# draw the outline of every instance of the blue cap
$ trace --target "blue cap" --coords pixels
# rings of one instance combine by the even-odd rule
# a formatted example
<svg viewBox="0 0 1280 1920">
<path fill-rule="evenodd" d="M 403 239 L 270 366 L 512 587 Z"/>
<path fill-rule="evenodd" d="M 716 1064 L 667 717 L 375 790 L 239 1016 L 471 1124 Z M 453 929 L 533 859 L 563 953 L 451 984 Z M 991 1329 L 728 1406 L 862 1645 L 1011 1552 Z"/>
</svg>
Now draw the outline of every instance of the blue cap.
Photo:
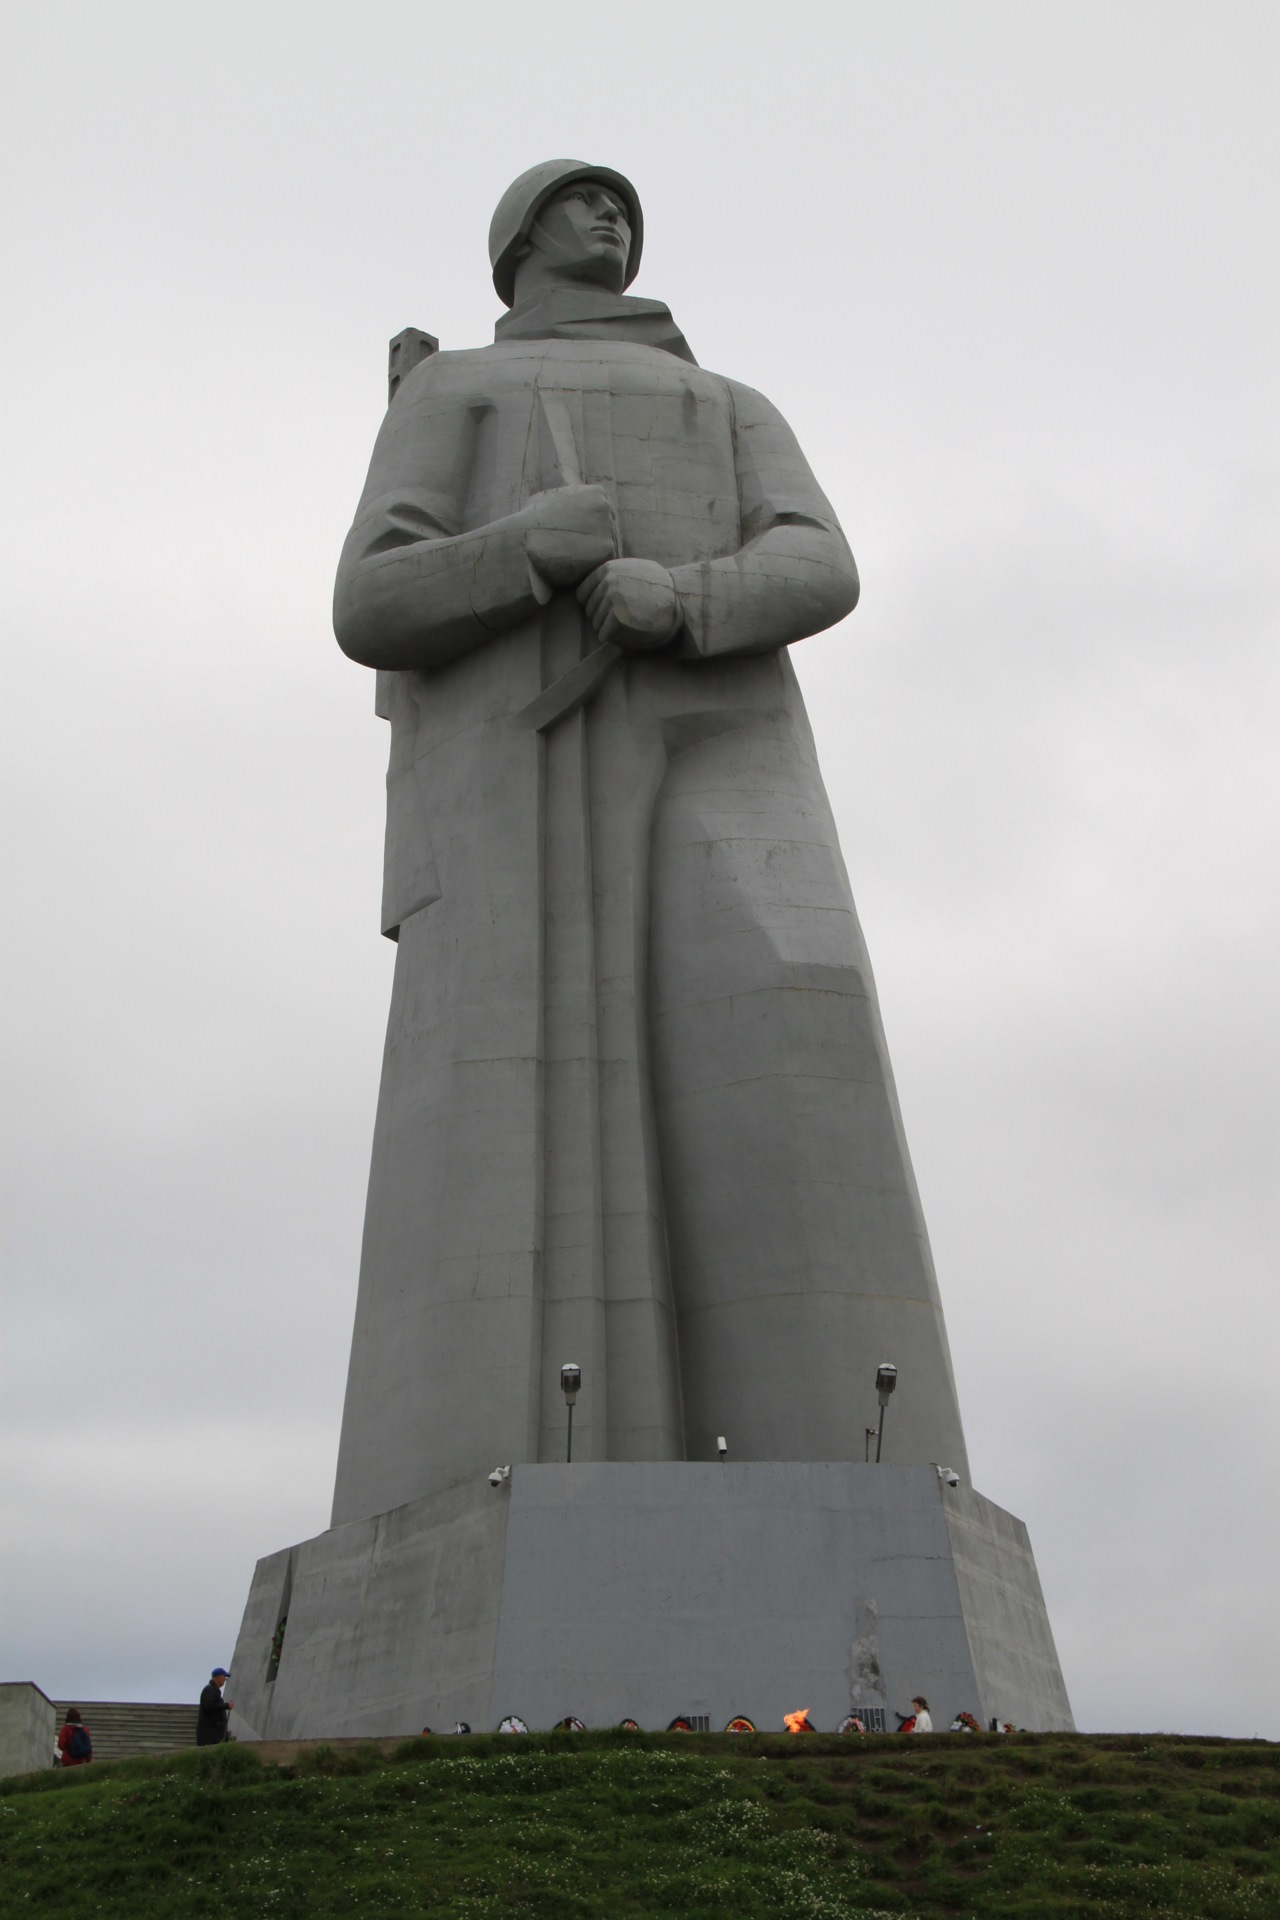
<svg viewBox="0 0 1280 1920">
<path fill-rule="evenodd" d="M 213 1669 L 210 1677 L 214 1678 L 221 1676 L 224 1678 L 229 1677 L 229 1671 L 224 1667 L 218 1666 Z"/>
</svg>

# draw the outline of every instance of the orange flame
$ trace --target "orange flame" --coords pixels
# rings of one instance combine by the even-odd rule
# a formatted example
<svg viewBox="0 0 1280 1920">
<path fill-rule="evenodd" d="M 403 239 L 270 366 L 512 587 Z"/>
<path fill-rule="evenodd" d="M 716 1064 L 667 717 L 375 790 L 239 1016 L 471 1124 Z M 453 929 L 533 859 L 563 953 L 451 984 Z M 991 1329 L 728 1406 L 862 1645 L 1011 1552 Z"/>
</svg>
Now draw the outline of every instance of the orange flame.
<svg viewBox="0 0 1280 1920">
<path fill-rule="evenodd" d="M 784 1724 L 789 1733 L 796 1734 L 814 1731 L 808 1719 L 808 1708 L 784 1715 Z"/>
</svg>

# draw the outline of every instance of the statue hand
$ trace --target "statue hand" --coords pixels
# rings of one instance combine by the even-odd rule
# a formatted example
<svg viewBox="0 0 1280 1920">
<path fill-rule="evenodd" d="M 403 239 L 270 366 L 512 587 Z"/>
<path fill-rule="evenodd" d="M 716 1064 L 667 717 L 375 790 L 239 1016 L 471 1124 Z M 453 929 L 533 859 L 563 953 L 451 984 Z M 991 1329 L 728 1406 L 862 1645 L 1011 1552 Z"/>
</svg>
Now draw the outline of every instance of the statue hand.
<svg viewBox="0 0 1280 1920">
<path fill-rule="evenodd" d="M 683 619 L 683 608 L 670 570 L 656 562 L 640 558 L 609 559 L 583 580 L 576 595 L 601 639 L 631 650 L 648 650 L 663 647 L 677 634 Z"/>
<path fill-rule="evenodd" d="M 532 495 L 518 517 L 525 523 L 524 548 L 532 567 L 553 587 L 572 587 L 617 552 L 618 543 L 616 513 L 606 491 L 598 485 L 572 485 Z"/>
</svg>

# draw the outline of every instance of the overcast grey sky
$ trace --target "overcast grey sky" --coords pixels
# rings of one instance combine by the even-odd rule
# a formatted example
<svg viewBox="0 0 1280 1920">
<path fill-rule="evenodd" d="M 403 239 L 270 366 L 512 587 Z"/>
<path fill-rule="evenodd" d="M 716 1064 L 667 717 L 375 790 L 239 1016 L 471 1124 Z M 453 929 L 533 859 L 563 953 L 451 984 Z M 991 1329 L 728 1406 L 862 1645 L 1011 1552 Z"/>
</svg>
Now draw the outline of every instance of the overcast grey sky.
<svg viewBox="0 0 1280 1920">
<path fill-rule="evenodd" d="M 646 258 L 635 292 L 668 300 L 702 364 L 762 388 L 787 414 L 850 534 L 865 586 L 856 614 L 795 651 L 873 958 L 948 1317 L 976 1485 L 1028 1521 L 1079 1724 L 1280 1736 L 1277 1228 L 1276 286 L 1276 7 L 1159 2 L 574 6 L 70 4 L 48 0 L 16 20 L 7 61 L 5 874 L 7 1075 L 3 1679 L 33 1679 L 58 1697 L 186 1699 L 232 1649 L 254 1559 L 328 1523 L 392 947 L 378 936 L 385 739 L 369 675 L 340 656 L 328 625 L 332 574 L 384 405 L 387 336 L 416 323 L 454 347 L 485 342 L 497 313 L 484 248 L 491 207 L 516 172 L 556 153 L 617 165 L 645 200 Z"/>
</svg>

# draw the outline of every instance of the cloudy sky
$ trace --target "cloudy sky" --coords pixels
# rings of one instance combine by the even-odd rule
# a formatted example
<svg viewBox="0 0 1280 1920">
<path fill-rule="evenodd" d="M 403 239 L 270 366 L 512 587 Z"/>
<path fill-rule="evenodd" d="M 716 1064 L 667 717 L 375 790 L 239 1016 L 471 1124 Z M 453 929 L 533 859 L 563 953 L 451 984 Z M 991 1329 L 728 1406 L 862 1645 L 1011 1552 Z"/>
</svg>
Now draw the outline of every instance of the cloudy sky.
<svg viewBox="0 0 1280 1920">
<path fill-rule="evenodd" d="M 641 293 L 668 300 L 703 364 L 765 389 L 791 420 L 852 539 L 865 589 L 852 620 L 796 652 L 872 953 L 940 1274 L 977 1486 L 1028 1521 L 1079 1724 L 1280 1736 L 1278 1481 L 1276 691 L 1276 8 L 1138 1 L 586 5 L 76 4 L 23 8 L 7 57 L 5 738 L 6 1150 L 4 1573 L 0 1679 L 34 1679 L 56 1697 L 190 1699 L 215 1659 L 229 1659 L 255 1558 L 327 1524 L 353 1306 L 364 1189 L 393 949 L 378 936 L 385 730 L 372 714 L 372 677 L 340 656 L 328 625 L 332 574 L 384 405 L 387 337 L 413 323 L 460 347 L 491 337 L 486 223 L 509 179 L 552 153 L 613 163 L 635 179 L 647 208 Z"/>
</svg>

